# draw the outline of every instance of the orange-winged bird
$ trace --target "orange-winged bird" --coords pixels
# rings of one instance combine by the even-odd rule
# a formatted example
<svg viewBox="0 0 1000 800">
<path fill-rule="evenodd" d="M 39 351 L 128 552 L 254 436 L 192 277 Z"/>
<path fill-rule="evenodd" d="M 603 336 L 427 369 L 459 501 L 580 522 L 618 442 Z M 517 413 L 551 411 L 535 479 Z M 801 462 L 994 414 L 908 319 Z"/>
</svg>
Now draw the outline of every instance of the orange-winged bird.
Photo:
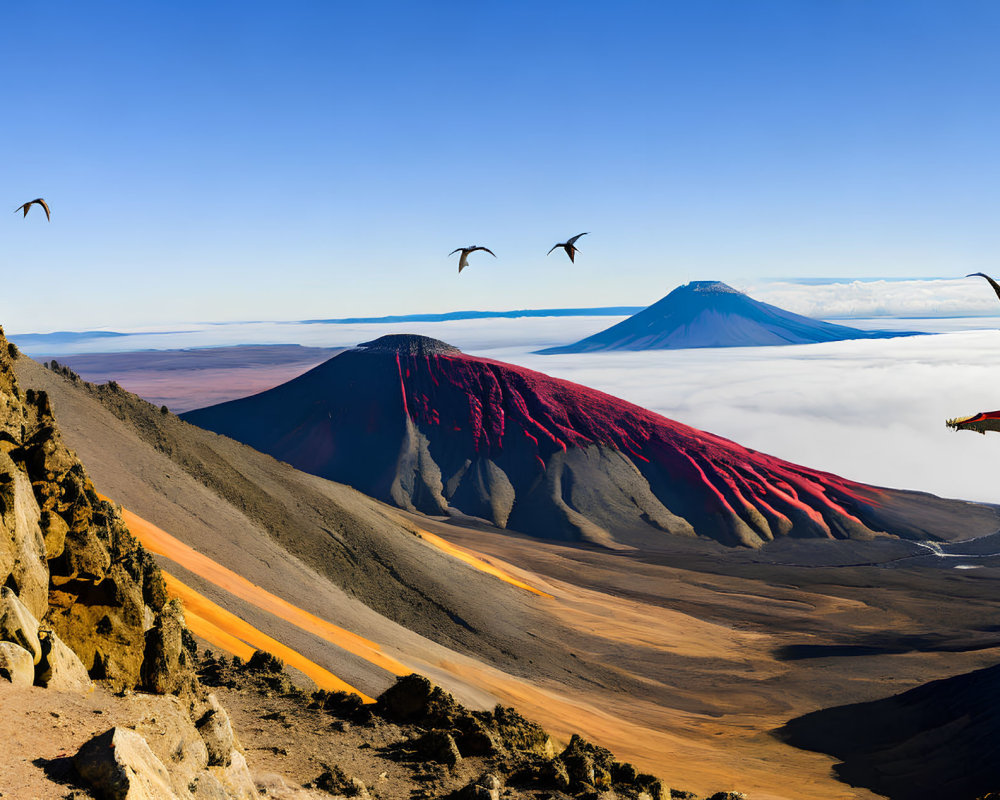
<svg viewBox="0 0 1000 800">
<path fill-rule="evenodd" d="M 31 205 L 36 204 L 40 205 L 45 211 L 47 219 L 50 221 L 50 210 L 44 199 L 40 198 L 35 199 L 27 202 L 15 209 L 15 213 L 22 210 L 25 218 Z"/>
<path fill-rule="evenodd" d="M 466 267 L 468 266 L 468 255 L 476 251 L 485 251 L 496 257 L 494 253 L 486 247 L 473 245 L 475 246 L 457 248 L 448 255 L 450 256 L 454 254 L 454 253 L 461 252 L 459 264 L 459 273 Z"/>
<path fill-rule="evenodd" d="M 575 246 L 575 242 L 584 235 L 588 235 L 586 231 L 571 238 L 567 242 L 555 244 L 548 252 L 547 255 L 556 249 L 560 247 L 564 248 L 571 262 L 575 263 L 575 253 L 579 250 Z"/>
</svg>

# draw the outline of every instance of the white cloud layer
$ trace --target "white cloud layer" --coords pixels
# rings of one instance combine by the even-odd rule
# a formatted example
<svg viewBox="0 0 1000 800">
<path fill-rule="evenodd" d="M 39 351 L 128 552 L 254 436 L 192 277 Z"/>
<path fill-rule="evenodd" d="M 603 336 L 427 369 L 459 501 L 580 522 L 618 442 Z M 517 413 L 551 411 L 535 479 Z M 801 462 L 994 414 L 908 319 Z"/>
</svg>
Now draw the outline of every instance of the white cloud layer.
<svg viewBox="0 0 1000 800">
<path fill-rule="evenodd" d="M 813 284 L 780 281 L 762 282 L 736 286 L 754 298 L 803 315 L 820 318 L 869 317 L 891 316 L 906 317 L 946 317 L 996 315 L 1000 309 L 997 296 L 983 278 L 976 277 L 955 279 L 891 280 L 862 280 Z"/>
</svg>

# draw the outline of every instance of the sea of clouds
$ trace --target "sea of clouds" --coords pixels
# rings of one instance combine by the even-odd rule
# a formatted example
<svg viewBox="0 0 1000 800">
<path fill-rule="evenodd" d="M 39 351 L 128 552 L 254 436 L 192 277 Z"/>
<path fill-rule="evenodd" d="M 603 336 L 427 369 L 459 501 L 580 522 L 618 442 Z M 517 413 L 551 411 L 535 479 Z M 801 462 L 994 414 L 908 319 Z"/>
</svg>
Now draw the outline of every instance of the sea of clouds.
<svg viewBox="0 0 1000 800">
<path fill-rule="evenodd" d="M 992 316 L 997 313 L 997 297 L 982 277 L 953 279 L 928 279 L 832 280 L 828 282 L 779 280 L 738 283 L 736 287 L 758 300 L 807 316 L 828 319 L 843 319 L 873 317 L 931 317 Z"/>
</svg>

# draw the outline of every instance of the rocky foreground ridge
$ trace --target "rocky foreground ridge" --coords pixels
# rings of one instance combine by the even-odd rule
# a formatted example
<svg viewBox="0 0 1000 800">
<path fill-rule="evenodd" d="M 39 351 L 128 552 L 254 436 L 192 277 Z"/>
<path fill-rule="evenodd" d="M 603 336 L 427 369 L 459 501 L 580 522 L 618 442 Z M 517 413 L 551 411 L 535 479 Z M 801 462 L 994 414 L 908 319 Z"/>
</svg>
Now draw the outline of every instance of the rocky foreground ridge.
<svg viewBox="0 0 1000 800">
<path fill-rule="evenodd" d="M 37 686 L 72 692 L 93 692 L 98 681 L 102 692 L 140 691 L 173 698 L 169 706 L 174 728 L 183 732 L 185 750 L 174 760 L 184 768 L 168 771 L 139 732 L 114 726 L 87 743 L 76 756 L 76 773 L 102 797 L 244 798 L 256 796 L 247 766 L 224 709 L 195 677 L 193 657 L 194 640 L 185 627 L 180 604 L 168 600 L 161 572 L 150 554 L 132 537 L 115 506 L 99 498 L 81 463 L 63 443 L 45 392 L 20 389 L 11 363 L 19 354 L 0 332 L 0 583 L 0 677 L 14 687 Z"/>
<path fill-rule="evenodd" d="M 198 662 L 196 641 L 186 628 L 180 603 L 168 599 L 162 574 L 152 557 L 130 534 L 116 506 L 99 498 L 82 464 L 63 443 L 46 393 L 19 387 L 11 364 L 19 355 L 0 333 L 0 704 L 16 738 L 0 761 L 0 795 L 43 797 L 137 800 L 242 800 L 259 797 L 307 800 L 334 795 L 397 800 L 448 797 L 464 800 L 576 797 L 582 800 L 662 800 L 693 797 L 614 759 L 610 752 L 574 737 L 567 747 L 557 747 L 543 730 L 508 708 L 472 712 L 419 676 L 403 677 L 370 707 L 354 696 L 319 693 L 308 698 L 293 685 L 276 660 L 259 652 L 249 664 L 206 655 Z M 225 706 L 246 712 L 262 699 L 285 704 L 285 710 L 258 715 L 257 722 L 278 724 L 285 744 L 268 747 L 278 760 L 271 773 L 252 772 L 244 753 L 263 750 L 258 739 L 264 729 L 253 725 L 241 746 Z M 392 782 L 386 770 L 363 782 L 336 763 L 297 758 L 301 750 L 331 747 L 357 765 L 404 764 L 406 770 Z M 32 758 L 24 749 L 30 733 L 62 737 L 64 753 L 56 758 Z M 23 778 L 28 761 L 51 779 L 44 792 Z M 303 739 L 300 729 L 320 716 L 324 722 Z M 737 800 L 739 793 L 721 792 L 712 800 Z"/>
</svg>

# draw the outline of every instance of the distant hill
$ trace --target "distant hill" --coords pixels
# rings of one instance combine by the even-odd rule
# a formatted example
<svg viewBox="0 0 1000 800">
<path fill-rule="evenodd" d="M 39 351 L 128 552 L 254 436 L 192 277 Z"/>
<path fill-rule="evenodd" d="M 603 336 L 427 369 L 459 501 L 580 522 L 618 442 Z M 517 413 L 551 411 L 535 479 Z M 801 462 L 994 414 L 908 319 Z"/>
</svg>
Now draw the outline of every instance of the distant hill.
<svg viewBox="0 0 1000 800">
<path fill-rule="evenodd" d="M 601 392 L 510 364 L 468 356 L 446 343 L 420 336 L 394 334 L 348 350 L 290 382 L 254 396 L 188 412 L 182 419 L 245 443 L 308 472 L 351 485 L 376 498 L 430 514 L 478 516 L 498 526 L 547 538 L 655 549 L 666 534 L 709 537 L 728 545 L 757 546 L 778 537 L 870 538 L 880 532 L 916 539 L 963 538 L 995 532 L 999 520 L 996 509 L 919 494 L 876 488 L 780 460 L 669 419 Z"/>
<path fill-rule="evenodd" d="M 541 354 L 579 353 L 612 350 L 680 349 L 687 348 L 763 346 L 813 343 L 857 339 L 867 339 L 914 335 L 914 332 L 866 331 L 805 317 L 753 299 L 724 283 L 716 281 L 695 281 L 677 288 L 661 300 L 618 324 L 573 344 L 541 350 Z"/>
<path fill-rule="evenodd" d="M 503 311 L 464 311 L 385 316 L 379 317 L 361 317 L 301 320 L 302 324 L 360 324 L 379 323 L 388 324 L 404 322 L 436 322 L 481 319 L 507 318 L 563 317 L 586 316 L 620 316 L 637 313 L 642 307 L 628 306 L 612 306 L 610 307 L 540 309 L 526 309 Z"/>
</svg>

